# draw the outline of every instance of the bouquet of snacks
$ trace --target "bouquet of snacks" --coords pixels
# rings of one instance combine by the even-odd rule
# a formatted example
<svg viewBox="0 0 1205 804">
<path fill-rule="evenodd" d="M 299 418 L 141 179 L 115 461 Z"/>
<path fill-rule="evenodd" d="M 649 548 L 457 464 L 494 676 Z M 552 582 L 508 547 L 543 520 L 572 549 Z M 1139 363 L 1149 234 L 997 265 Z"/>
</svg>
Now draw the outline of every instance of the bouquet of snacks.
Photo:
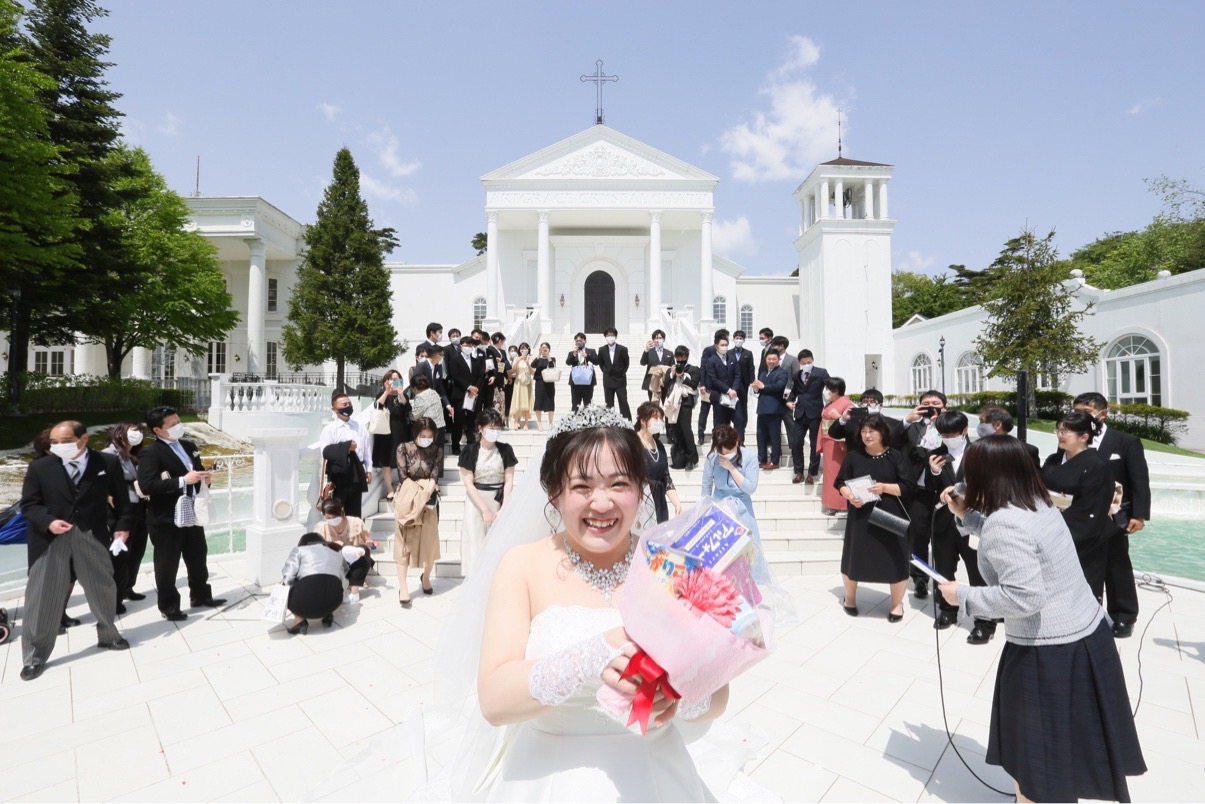
<svg viewBox="0 0 1205 804">
<path fill-rule="evenodd" d="M 628 714 L 628 726 L 637 723 L 645 734 L 652 703 L 658 690 L 671 699 L 681 698 L 685 707 L 696 705 L 769 654 L 772 647 L 773 618 L 752 575 L 757 547 L 730 503 L 704 499 L 694 509 L 650 529 L 641 537 L 618 604 L 624 627 L 639 648 L 623 677 L 639 676 L 639 689 L 633 700 L 606 686 L 598 694 L 599 703 L 612 714 Z"/>
</svg>

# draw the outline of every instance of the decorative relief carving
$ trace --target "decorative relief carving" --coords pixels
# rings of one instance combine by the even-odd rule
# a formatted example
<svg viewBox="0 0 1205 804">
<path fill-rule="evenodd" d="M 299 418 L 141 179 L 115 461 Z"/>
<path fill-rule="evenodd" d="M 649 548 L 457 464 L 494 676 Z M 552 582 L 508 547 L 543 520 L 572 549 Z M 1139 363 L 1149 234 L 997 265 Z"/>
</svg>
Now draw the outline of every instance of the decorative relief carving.
<svg viewBox="0 0 1205 804">
<path fill-rule="evenodd" d="M 577 208 L 586 207 L 619 208 L 697 209 L 701 207 L 711 208 L 713 201 L 712 193 L 707 192 L 655 191 L 571 191 L 551 190 L 547 191 L 504 191 L 488 193 L 487 203 L 495 207 L 518 208 L 548 207 L 555 208 Z"/>
<path fill-rule="evenodd" d="M 667 175 L 667 171 L 656 166 L 640 162 L 610 149 L 601 142 L 592 147 L 560 162 L 535 171 L 536 176 L 588 178 L 617 178 L 650 177 Z"/>
</svg>

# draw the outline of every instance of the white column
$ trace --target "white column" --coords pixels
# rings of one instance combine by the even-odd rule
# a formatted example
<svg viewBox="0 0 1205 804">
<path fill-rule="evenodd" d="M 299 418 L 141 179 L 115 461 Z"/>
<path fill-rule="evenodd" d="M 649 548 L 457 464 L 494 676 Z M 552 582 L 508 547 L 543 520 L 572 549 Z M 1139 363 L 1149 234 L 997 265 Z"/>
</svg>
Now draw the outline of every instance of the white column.
<svg viewBox="0 0 1205 804">
<path fill-rule="evenodd" d="M 487 216 L 486 288 L 487 309 L 486 322 L 482 325 L 485 329 L 493 331 L 500 329 L 502 321 L 501 296 L 501 279 L 499 275 L 498 248 L 498 227 L 497 223 L 498 215 L 497 211 L 488 211 Z"/>
<path fill-rule="evenodd" d="M 250 252 L 250 264 L 248 282 L 247 323 L 247 341 L 246 372 L 255 375 L 262 374 L 264 365 L 265 341 L 266 275 L 266 246 L 263 240 L 256 238 L 249 238 L 245 240 Z"/>
<path fill-rule="evenodd" d="M 865 206 L 864 219 L 874 219 L 874 197 L 873 180 L 867 179 L 864 183 L 864 204 Z"/>
<path fill-rule="evenodd" d="M 650 329 L 659 327 L 661 323 L 662 291 L 661 223 L 661 211 L 652 211 L 650 215 L 650 226 L 649 253 L 647 266 L 648 278 L 648 295 L 646 301 Z"/>
<path fill-rule="evenodd" d="M 830 187 L 828 180 L 821 181 L 820 190 L 820 202 L 821 204 L 818 217 L 821 219 L 826 219 L 829 217 L 828 212 L 829 207 Z"/>
<path fill-rule="evenodd" d="M 540 307 L 540 315 L 542 323 L 550 324 L 552 319 L 550 250 L 549 233 L 549 221 L 550 213 L 546 210 L 540 210 L 538 215 L 537 278 L 538 292 L 537 303 Z M 549 327 L 545 326 L 542 331 L 547 332 Z"/>
<path fill-rule="evenodd" d="M 305 428 L 268 428 L 259 431 L 252 439 L 254 446 L 253 519 L 246 531 L 246 566 L 250 579 L 262 589 L 279 581 L 281 567 L 303 529 L 299 522 L 298 498 L 300 451 L 309 434 Z"/>
<path fill-rule="evenodd" d="M 144 347 L 135 347 L 132 351 L 132 377 L 136 379 L 149 379 L 151 366 L 151 354 L 150 350 Z"/>
<path fill-rule="evenodd" d="M 703 212 L 701 231 L 701 258 L 700 263 L 702 304 L 699 315 L 700 325 L 700 336 L 706 342 L 710 334 L 709 330 L 714 328 L 713 307 L 714 295 L 713 280 L 712 233 L 713 211 Z"/>
<path fill-rule="evenodd" d="M 843 180 L 838 179 L 835 184 L 835 197 L 836 219 L 845 219 L 844 186 Z"/>
<path fill-rule="evenodd" d="M 817 184 L 813 194 L 812 222 L 815 223 L 821 220 L 824 207 L 822 203 L 822 184 Z"/>
<path fill-rule="evenodd" d="M 879 218 L 884 220 L 889 219 L 888 208 L 887 181 L 880 181 L 879 186 Z"/>
</svg>

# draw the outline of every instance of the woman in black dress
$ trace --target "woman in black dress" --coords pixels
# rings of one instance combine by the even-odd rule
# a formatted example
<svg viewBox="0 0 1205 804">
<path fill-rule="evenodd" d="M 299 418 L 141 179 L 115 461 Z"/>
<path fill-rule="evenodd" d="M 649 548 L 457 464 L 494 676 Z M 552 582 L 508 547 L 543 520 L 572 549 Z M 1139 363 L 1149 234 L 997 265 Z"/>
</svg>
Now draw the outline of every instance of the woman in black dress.
<svg viewBox="0 0 1205 804">
<path fill-rule="evenodd" d="M 658 403 L 650 401 L 641 404 L 637 410 L 637 433 L 645 449 L 649 480 L 650 495 L 654 505 L 657 523 L 666 522 L 669 517 L 667 500 L 673 504 L 675 517 L 681 513 L 682 507 L 671 477 L 668 453 L 661 441 L 660 436 L 664 428 L 664 417 L 662 409 Z"/>
<path fill-rule="evenodd" d="M 845 598 L 842 605 L 847 615 L 857 616 L 856 596 L 858 582 L 890 583 L 890 605 L 887 617 L 889 622 L 899 622 L 903 617 L 903 601 L 908 580 L 909 552 L 907 539 L 870 523 L 870 513 L 877 506 L 898 517 L 907 518 L 906 507 L 916 489 L 915 471 L 903 453 L 890 447 L 891 433 L 889 425 L 880 414 L 867 416 L 860 426 L 861 448 L 851 447 L 832 485 L 849 503 L 841 561 Z M 868 490 L 881 496 L 879 501 L 862 502 L 849 486 L 847 481 L 868 475 L 874 482 Z"/>
<path fill-rule="evenodd" d="M 387 410 L 389 414 L 390 431 L 389 435 L 373 435 L 373 465 L 382 470 L 388 469 L 389 475 L 386 479 L 391 490 L 396 486 L 393 480 L 393 470 L 396 466 L 396 452 L 398 445 L 411 440 L 410 412 L 409 400 L 406 396 L 403 387 L 404 383 L 399 371 L 393 369 L 386 372 L 383 381 L 382 393 L 375 402 L 376 408 Z M 393 496 L 391 491 L 388 498 Z"/>
<path fill-rule="evenodd" d="M 549 342 L 540 344 L 538 357 L 533 362 L 535 397 L 534 408 L 538 429 L 542 431 L 546 429 L 542 418 L 544 412 L 548 414 L 547 426 L 551 427 L 554 421 L 556 381 L 546 382 L 543 377 L 543 370 L 550 368 L 556 368 L 556 360 L 551 355 Z"/>
<path fill-rule="evenodd" d="M 1043 465 L 1042 476 L 1046 487 L 1057 494 L 1053 496 L 1054 504 L 1060 510 L 1073 539 L 1081 567 L 1093 593 L 1099 599 L 1103 596 L 1109 538 L 1115 526 L 1109 514 L 1114 495 L 1114 482 L 1112 472 L 1106 460 L 1090 445 L 1101 427 L 1089 413 L 1077 411 L 1067 415 L 1060 421 L 1056 430 L 1059 449 L 1048 457 Z"/>
</svg>

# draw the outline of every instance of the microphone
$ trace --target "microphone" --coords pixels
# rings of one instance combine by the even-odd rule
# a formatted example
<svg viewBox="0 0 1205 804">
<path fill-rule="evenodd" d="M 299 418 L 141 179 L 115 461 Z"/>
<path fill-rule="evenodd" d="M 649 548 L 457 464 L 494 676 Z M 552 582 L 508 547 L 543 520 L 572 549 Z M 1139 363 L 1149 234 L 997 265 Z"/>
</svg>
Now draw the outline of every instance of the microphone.
<svg viewBox="0 0 1205 804">
<path fill-rule="evenodd" d="M 965 496 L 967 488 L 965 482 L 959 482 L 952 487 L 951 492 L 951 497 L 956 498 L 960 498 Z M 939 510 L 946 506 L 946 502 L 940 502 L 935 506 L 935 510 Z"/>
</svg>

